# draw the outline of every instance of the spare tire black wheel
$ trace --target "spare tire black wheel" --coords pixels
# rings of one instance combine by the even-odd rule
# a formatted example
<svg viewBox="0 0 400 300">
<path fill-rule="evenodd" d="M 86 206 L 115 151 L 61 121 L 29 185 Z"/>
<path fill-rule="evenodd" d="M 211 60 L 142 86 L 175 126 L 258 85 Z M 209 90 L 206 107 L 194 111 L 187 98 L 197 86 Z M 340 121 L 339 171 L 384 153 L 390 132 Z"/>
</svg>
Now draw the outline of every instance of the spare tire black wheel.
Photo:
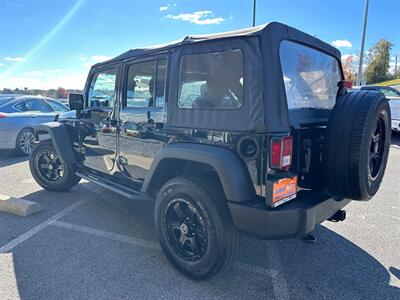
<svg viewBox="0 0 400 300">
<path fill-rule="evenodd" d="M 388 101 L 382 93 L 374 91 L 362 91 L 358 92 L 349 92 L 339 97 L 328 121 L 326 139 L 324 149 L 324 166 L 326 182 L 329 190 L 333 195 L 359 200 L 369 200 L 377 193 L 384 175 L 388 157 L 390 145 L 391 116 Z"/>
</svg>

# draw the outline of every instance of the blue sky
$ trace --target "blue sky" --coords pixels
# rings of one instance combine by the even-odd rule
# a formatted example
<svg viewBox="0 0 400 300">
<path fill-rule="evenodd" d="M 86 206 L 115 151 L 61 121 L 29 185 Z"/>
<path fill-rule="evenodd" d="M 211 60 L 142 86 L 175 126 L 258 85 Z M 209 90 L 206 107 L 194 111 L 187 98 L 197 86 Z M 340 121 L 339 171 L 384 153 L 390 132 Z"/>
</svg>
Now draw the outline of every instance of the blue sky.
<svg viewBox="0 0 400 300">
<path fill-rule="evenodd" d="M 68 88 L 82 88 L 90 65 L 117 55 L 131 48 L 161 43 L 180 38 L 186 35 L 210 33 L 232 30 L 252 26 L 252 0 L 232 0 L 228 1 L 212 0 L 193 1 L 187 0 L 150 0 L 146 1 L 126 0 L 0 0 L 0 88 L 56 88 L 60 86 Z M 256 25 L 274 21 L 282 22 L 316 36 L 329 43 L 334 43 L 341 50 L 343 55 L 359 55 L 365 0 L 257 0 Z M 370 5 L 366 45 L 366 49 L 380 38 L 386 38 L 394 43 L 393 55 L 398 53 L 400 63 L 400 0 L 370 0 Z"/>
</svg>

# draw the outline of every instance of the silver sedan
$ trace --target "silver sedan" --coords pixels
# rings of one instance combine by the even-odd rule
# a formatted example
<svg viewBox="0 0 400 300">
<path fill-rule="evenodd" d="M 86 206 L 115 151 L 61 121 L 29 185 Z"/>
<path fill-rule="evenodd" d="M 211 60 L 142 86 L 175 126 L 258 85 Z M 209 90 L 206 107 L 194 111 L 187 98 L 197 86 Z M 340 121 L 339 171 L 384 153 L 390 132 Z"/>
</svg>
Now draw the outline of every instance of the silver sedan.
<svg viewBox="0 0 400 300">
<path fill-rule="evenodd" d="M 28 155 L 31 151 L 35 142 L 34 131 L 35 126 L 42 123 L 52 121 L 57 114 L 61 114 L 68 111 L 67 107 L 54 99 L 37 96 L 15 95 L 0 95 L 0 149 L 14 149 L 21 154 Z"/>
</svg>

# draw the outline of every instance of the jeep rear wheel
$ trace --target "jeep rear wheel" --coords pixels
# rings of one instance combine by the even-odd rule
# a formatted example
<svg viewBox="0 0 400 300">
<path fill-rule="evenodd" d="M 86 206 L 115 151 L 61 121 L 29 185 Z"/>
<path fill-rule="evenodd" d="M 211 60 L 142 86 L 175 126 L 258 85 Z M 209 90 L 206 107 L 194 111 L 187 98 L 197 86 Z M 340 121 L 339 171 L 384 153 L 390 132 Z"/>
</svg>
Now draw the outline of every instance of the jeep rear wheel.
<svg viewBox="0 0 400 300">
<path fill-rule="evenodd" d="M 78 184 L 81 178 L 75 175 L 73 165 L 63 164 L 60 159 L 53 145 L 50 140 L 46 140 L 39 143 L 33 150 L 30 157 L 29 164 L 32 175 L 38 184 L 47 190 L 54 191 L 66 191 Z"/>
<path fill-rule="evenodd" d="M 235 258 L 239 247 L 239 236 L 233 226 L 231 218 L 223 198 L 218 192 L 209 191 L 191 180 L 183 178 L 174 178 L 166 183 L 161 189 L 157 198 L 155 216 L 155 222 L 161 246 L 166 256 L 177 269 L 189 277 L 197 280 L 208 279 L 224 268 Z"/>
<path fill-rule="evenodd" d="M 329 189 L 334 195 L 341 196 L 357 200 L 369 200 L 375 195 L 379 188 L 385 171 L 390 145 L 390 110 L 388 101 L 382 93 L 371 91 L 350 92 L 339 98 L 333 110 L 327 126 L 327 132 L 324 155 L 327 184 Z"/>
</svg>

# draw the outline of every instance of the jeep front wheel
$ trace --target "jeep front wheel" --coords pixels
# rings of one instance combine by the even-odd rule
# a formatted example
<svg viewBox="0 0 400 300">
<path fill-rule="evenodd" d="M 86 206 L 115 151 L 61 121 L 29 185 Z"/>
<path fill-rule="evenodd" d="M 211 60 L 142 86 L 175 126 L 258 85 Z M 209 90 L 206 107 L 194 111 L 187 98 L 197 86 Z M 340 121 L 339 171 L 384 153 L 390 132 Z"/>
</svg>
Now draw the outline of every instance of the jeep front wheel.
<svg viewBox="0 0 400 300">
<path fill-rule="evenodd" d="M 67 191 L 75 185 L 78 184 L 81 178 L 75 175 L 73 165 L 65 164 L 62 163 L 53 145 L 50 140 L 46 140 L 39 143 L 33 150 L 30 156 L 29 164 L 32 175 L 38 184 L 48 191 Z"/>
<path fill-rule="evenodd" d="M 184 178 L 174 178 L 166 183 L 161 189 L 157 198 L 155 216 L 155 222 L 161 246 L 168 259 L 177 269 L 189 277 L 197 280 L 208 279 L 224 268 L 234 259 L 238 251 L 239 243 L 239 236 L 234 228 L 226 205 L 218 192 L 212 192 L 192 181 Z"/>
</svg>

